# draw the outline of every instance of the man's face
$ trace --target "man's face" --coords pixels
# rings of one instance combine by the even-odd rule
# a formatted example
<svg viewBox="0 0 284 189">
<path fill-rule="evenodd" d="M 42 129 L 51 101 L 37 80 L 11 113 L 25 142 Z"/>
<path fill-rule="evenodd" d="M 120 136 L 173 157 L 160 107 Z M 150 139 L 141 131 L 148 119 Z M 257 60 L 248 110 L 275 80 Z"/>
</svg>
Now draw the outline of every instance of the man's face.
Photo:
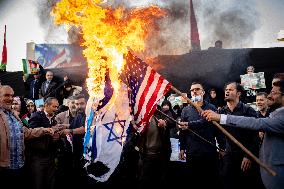
<svg viewBox="0 0 284 189">
<path fill-rule="evenodd" d="M 77 111 L 76 110 L 75 100 L 70 100 L 69 98 L 68 102 L 68 106 L 69 110 L 75 112 L 73 111 Z"/>
<path fill-rule="evenodd" d="M 45 104 L 45 111 L 51 116 L 53 116 L 57 110 L 59 105 L 58 101 L 54 99 L 53 99 L 49 105 L 47 104 Z"/>
<path fill-rule="evenodd" d="M 51 72 L 47 72 L 46 75 L 46 79 L 50 81 L 53 79 L 53 73 Z"/>
<path fill-rule="evenodd" d="M 191 91 L 191 96 L 194 97 L 200 96 L 202 98 L 198 101 L 203 101 L 204 91 L 203 87 L 201 86 L 203 85 L 197 84 L 193 84 L 192 86 L 191 84 L 190 93 Z"/>
<path fill-rule="evenodd" d="M 262 111 L 267 109 L 268 105 L 268 103 L 267 105 L 268 101 L 267 98 L 263 95 L 259 95 L 261 96 L 256 96 L 256 105 L 259 111 Z"/>
<path fill-rule="evenodd" d="M 274 109 L 276 109 L 282 106 L 283 99 L 283 95 L 284 95 L 282 92 L 281 94 L 280 87 L 274 86 L 273 87 L 269 95 L 268 96 L 270 103 L 269 101 L 269 106 Z"/>
<path fill-rule="evenodd" d="M 38 74 L 34 74 L 34 79 L 39 79 L 40 75 Z"/>
<path fill-rule="evenodd" d="M 225 89 L 225 101 L 236 101 L 234 100 L 239 99 L 240 95 L 240 92 L 237 92 L 236 85 L 235 83 L 230 83 L 232 84 L 227 85 Z"/>
<path fill-rule="evenodd" d="M 204 95 L 204 91 L 202 86 L 199 84 L 193 84 L 195 85 L 191 85 L 190 92 L 191 92 L 191 96 L 203 96 Z"/>
<path fill-rule="evenodd" d="M 11 109 L 11 108 L 13 101 L 14 92 L 12 88 L 7 87 L 3 87 L 1 88 L 0 89 L 0 105 L 4 107 L 5 108 Z"/>
<path fill-rule="evenodd" d="M 78 113 L 82 113 L 85 112 L 86 106 L 86 102 L 84 98 L 79 98 L 81 99 L 75 100 L 75 105 Z"/>
</svg>

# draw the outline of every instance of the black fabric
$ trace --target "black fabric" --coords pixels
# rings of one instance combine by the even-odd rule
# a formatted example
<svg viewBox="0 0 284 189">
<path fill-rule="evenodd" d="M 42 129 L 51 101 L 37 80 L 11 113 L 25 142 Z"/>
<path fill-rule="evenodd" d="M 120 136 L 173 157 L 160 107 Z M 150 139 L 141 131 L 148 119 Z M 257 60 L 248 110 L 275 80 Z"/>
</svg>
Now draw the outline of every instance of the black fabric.
<svg viewBox="0 0 284 189">
<path fill-rule="evenodd" d="M 249 130 L 240 128 L 230 127 L 226 127 L 225 125 L 226 130 L 231 134 L 254 154 L 258 156 L 259 148 L 258 144 L 259 144 L 258 132 L 256 131 Z M 229 111 L 231 110 L 226 106 L 219 111 L 219 113 L 223 114 L 232 115 L 242 116 L 251 117 L 257 117 L 257 114 L 255 110 L 241 102 L 239 102 L 233 111 L 234 112 Z M 245 153 L 234 143 L 229 139 L 227 139 L 226 142 L 226 152 L 229 153 L 239 153 L 244 155 L 245 157 Z"/>
</svg>

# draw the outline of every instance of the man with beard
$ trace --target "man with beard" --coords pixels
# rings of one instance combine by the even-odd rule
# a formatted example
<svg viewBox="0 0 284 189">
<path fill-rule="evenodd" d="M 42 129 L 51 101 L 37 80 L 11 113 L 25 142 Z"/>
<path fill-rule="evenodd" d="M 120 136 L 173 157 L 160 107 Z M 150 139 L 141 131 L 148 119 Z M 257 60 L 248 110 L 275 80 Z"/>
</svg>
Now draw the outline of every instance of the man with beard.
<svg viewBox="0 0 284 189">
<path fill-rule="evenodd" d="M 261 176 L 264 184 L 267 189 L 282 189 L 284 185 L 284 145 L 284 80 L 275 82 L 271 91 L 268 96 L 271 101 L 271 106 L 275 109 L 268 118 L 260 118 L 258 119 L 240 116 L 225 115 L 221 114 L 221 115 L 211 111 L 204 111 L 202 114 L 207 120 L 212 121 L 220 121 L 220 124 L 225 124 L 228 126 L 235 128 L 243 128 L 258 131 L 264 131 L 265 133 L 264 139 L 261 147 L 260 154 L 260 160 L 269 167 L 277 173 L 276 177 L 271 175 L 262 168 L 261 169 Z"/>
<path fill-rule="evenodd" d="M 60 133 L 60 138 L 58 146 L 58 151 L 57 160 L 58 158 L 57 180 L 56 184 L 58 188 L 67 187 L 65 188 L 69 188 L 74 184 L 72 183 L 66 183 L 65 180 L 70 178 L 72 171 L 73 162 L 72 147 L 70 139 L 72 138 L 71 132 L 69 128 L 77 114 L 77 111 L 75 103 L 75 98 L 72 96 L 67 99 L 66 99 L 68 110 L 63 112 L 59 113 L 55 118 L 58 124 L 61 124 L 63 129 Z"/>
<path fill-rule="evenodd" d="M 181 124 L 184 126 L 181 126 L 180 139 L 180 159 L 186 159 L 187 168 L 188 174 L 188 178 L 190 179 L 192 186 L 198 186 L 198 188 L 218 188 L 219 182 L 218 166 L 219 164 L 218 153 L 216 149 L 216 138 L 220 148 L 224 150 L 224 141 L 220 132 L 209 122 L 205 120 L 193 106 L 187 106 L 182 110 L 181 117 Z M 211 110 L 216 111 L 216 107 L 213 105 L 203 100 L 205 92 L 202 84 L 197 82 L 192 82 L 190 90 L 192 101 L 205 110 Z M 199 135 L 207 140 L 208 142 L 203 141 L 187 129 L 192 130 Z"/>
<path fill-rule="evenodd" d="M 170 135 L 170 128 L 176 125 L 173 122 L 161 114 L 156 110 L 154 114 L 150 119 L 148 124 L 143 132 L 139 141 L 139 153 L 140 151 L 139 167 L 140 169 L 138 177 L 139 181 L 139 188 L 149 188 L 157 186 L 162 187 L 166 187 L 166 181 L 165 179 L 171 152 Z M 171 106 L 169 101 L 163 101 L 162 106 L 162 110 L 166 115 L 172 116 L 169 110 Z"/>
<path fill-rule="evenodd" d="M 57 116 L 56 114 L 56 118 L 55 118 L 58 124 L 66 124 L 66 128 L 68 128 L 70 124 L 73 120 L 76 115 L 77 110 L 75 104 L 75 100 L 73 96 L 72 96 L 67 99 L 67 104 L 68 110 L 60 113 Z"/>
<path fill-rule="evenodd" d="M 86 103 L 85 96 L 83 95 L 79 95 L 74 97 L 75 101 L 76 113 L 76 115 L 68 128 L 63 130 L 61 133 L 61 136 L 69 135 L 72 139 L 73 150 L 72 155 L 72 159 L 73 163 L 71 166 L 72 171 L 70 171 L 71 175 L 70 181 L 71 180 L 73 180 L 76 181 L 71 183 L 71 188 L 80 188 L 80 187 L 84 188 L 83 186 L 86 181 L 84 181 L 86 175 L 85 174 L 83 167 L 83 142 L 85 131 L 85 125 L 86 113 L 85 115 Z"/>
<path fill-rule="evenodd" d="M 284 80 L 284 73 L 277 73 L 275 74 L 274 75 L 272 81 L 272 86 L 274 86 L 274 83 L 278 81 Z M 273 100 L 269 99 L 272 97 L 270 96 L 267 97 L 268 101 L 269 113 L 274 111 L 275 110 L 273 104 Z"/>
<path fill-rule="evenodd" d="M 229 139 L 226 136 L 226 146 L 225 153 L 223 156 L 221 171 L 221 176 L 223 183 L 225 189 L 229 189 L 250 188 L 252 184 L 256 184 L 250 180 L 252 177 L 256 177 L 257 173 L 257 169 L 254 164 L 253 166 L 251 161 L 241 149 Z M 244 116 L 253 117 L 257 117 L 256 111 L 252 108 L 246 105 L 240 101 L 242 95 L 245 92 L 243 88 L 239 83 L 234 82 L 230 82 L 225 85 L 225 100 L 227 103 L 227 105 L 220 109 L 219 112 L 224 114 Z M 230 133 L 253 153 L 258 155 L 259 146 L 259 142 L 258 133 L 254 131 L 247 130 L 240 128 L 234 128 L 226 127 L 226 130 Z"/>
<path fill-rule="evenodd" d="M 269 116 L 268 107 L 268 102 L 267 95 L 268 97 L 267 93 L 263 92 L 259 92 L 258 94 L 257 92 L 256 99 L 256 105 L 258 110 L 257 113 L 257 117 L 260 118 L 268 117 Z M 260 139 L 260 143 L 262 143 L 263 138 L 264 134 L 265 133 L 260 131 L 259 134 Z"/>
</svg>

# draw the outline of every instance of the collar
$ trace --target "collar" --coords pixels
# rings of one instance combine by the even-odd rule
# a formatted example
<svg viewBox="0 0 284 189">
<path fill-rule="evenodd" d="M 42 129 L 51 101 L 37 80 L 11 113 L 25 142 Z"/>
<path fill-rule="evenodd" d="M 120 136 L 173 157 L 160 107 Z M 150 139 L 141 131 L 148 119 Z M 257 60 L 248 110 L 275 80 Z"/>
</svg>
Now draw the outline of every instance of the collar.
<svg viewBox="0 0 284 189">
<path fill-rule="evenodd" d="M 235 111 L 239 109 L 243 106 L 243 104 L 240 100 L 236 106 L 233 111 Z M 228 106 L 227 104 L 225 107 L 226 111 L 230 111 L 231 113 L 231 111 Z"/>
<path fill-rule="evenodd" d="M 50 116 L 44 109 L 44 112 L 47 118 L 51 119 L 51 118 L 55 116 Z"/>
</svg>

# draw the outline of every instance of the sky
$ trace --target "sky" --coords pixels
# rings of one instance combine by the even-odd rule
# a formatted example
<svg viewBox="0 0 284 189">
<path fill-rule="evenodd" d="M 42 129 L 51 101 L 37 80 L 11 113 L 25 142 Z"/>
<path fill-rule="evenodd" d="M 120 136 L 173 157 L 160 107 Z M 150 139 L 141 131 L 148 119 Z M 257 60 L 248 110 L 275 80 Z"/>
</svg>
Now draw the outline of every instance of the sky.
<svg viewBox="0 0 284 189">
<path fill-rule="evenodd" d="M 210 47 L 217 38 L 227 37 L 232 41 L 229 44 L 224 38 L 225 48 L 264 48 L 276 46 L 284 46 L 283 43 L 277 42 L 277 35 L 280 30 L 284 30 L 284 0 L 248 0 L 242 2 L 238 0 L 200 0 L 194 2 L 200 35 L 201 44 L 201 48 L 205 50 Z M 33 41 L 38 44 L 43 43 L 67 43 L 67 35 L 63 27 L 57 28 L 49 23 L 51 19 L 45 11 L 47 10 L 43 5 L 49 1 L 57 1 L 55 0 L 0 0 L 0 49 L 2 53 L 4 26 L 7 25 L 7 44 L 8 58 L 7 71 L 22 71 L 22 66 L 21 59 L 26 57 L 26 43 Z M 177 38 L 178 34 L 169 27 L 161 27 L 163 36 L 168 39 L 167 48 L 157 50 L 157 54 L 172 54 L 175 45 L 181 47 L 179 54 L 188 52 L 188 43 L 187 34 L 190 30 L 183 25 L 188 21 L 187 13 L 180 15 L 184 18 L 176 17 L 175 11 L 173 11 L 173 17 L 168 19 L 166 23 L 173 23 L 174 27 L 182 26 L 181 37 Z M 182 6 L 178 7 L 177 4 L 186 5 L 189 0 L 159 0 L 161 1 L 147 0 L 143 1 L 139 0 L 113 0 L 108 3 L 123 4 L 130 6 L 139 6 L 159 2 L 159 6 L 181 9 L 188 6 Z M 236 38 L 234 32 L 241 32 L 237 30 L 245 31 L 238 36 L 247 39 L 242 44 L 236 42 L 240 40 Z M 247 28 L 240 28 L 238 24 L 245 22 Z M 230 23 L 235 23 L 236 28 L 230 26 Z M 221 25 L 222 27 L 216 27 L 215 23 Z M 217 22 L 215 18 L 222 18 Z M 223 27 L 228 29 L 225 33 Z M 247 20 L 241 15 L 246 16 Z M 230 32 L 229 36 L 226 32 Z"/>
</svg>

